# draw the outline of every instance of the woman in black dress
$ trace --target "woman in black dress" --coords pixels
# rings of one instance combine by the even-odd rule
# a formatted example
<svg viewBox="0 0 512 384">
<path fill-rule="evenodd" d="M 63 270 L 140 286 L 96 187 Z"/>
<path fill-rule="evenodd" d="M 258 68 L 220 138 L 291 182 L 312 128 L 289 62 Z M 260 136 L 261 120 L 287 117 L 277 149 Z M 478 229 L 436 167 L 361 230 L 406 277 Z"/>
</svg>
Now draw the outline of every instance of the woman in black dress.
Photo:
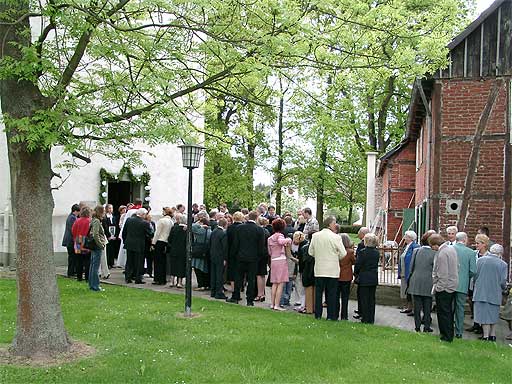
<svg viewBox="0 0 512 384">
<path fill-rule="evenodd" d="M 364 238 L 364 242 L 365 248 L 358 254 L 354 269 L 354 274 L 358 277 L 360 294 L 360 305 L 359 309 L 362 322 L 372 324 L 374 323 L 375 315 L 375 297 L 376 287 L 378 284 L 378 265 L 380 254 L 377 248 L 378 240 L 374 233 L 367 233 Z"/>
<path fill-rule="evenodd" d="M 167 252 L 169 256 L 170 268 L 170 273 L 171 277 L 170 282 L 170 287 L 175 287 L 175 278 L 177 278 L 176 285 L 177 288 L 183 288 L 183 284 L 182 280 L 185 276 L 186 262 L 186 224 L 187 216 L 177 213 L 176 212 L 175 217 L 176 221 L 170 232 L 169 236 Z"/>
</svg>

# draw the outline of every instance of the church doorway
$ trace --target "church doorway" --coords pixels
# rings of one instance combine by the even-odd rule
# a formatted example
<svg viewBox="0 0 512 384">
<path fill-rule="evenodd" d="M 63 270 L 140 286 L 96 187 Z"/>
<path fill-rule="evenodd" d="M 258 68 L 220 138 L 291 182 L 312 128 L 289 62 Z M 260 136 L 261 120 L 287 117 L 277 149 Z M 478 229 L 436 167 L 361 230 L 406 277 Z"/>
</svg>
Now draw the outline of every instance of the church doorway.
<svg viewBox="0 0 512 384">
<path fill-rule="evenodd" d="M 128 203 L 133 201 L 138 198 L 142 198 L 142 184 L 139 182 L 121 181 L 116 182 L 108 182 L 108 195 L 107 202 L 113 205 L 115 215 L 119 214 L 118 213 L 118 209 L 120 205 L 125 205 Z"/>
</svg>

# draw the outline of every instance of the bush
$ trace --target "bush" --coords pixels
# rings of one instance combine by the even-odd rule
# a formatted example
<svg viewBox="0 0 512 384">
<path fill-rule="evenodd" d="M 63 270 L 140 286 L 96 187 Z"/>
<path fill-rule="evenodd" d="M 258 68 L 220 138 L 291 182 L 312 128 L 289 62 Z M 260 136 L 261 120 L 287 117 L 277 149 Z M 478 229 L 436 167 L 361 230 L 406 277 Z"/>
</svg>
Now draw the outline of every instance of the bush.
<svg viewBox="0 0 512 384">
<path fill-rule="evenodd" d="M 358 232 L 361 227 L 360 225 L 340 225 L 340 233 L 350 233 L 357 234 Z"/>
</svg>

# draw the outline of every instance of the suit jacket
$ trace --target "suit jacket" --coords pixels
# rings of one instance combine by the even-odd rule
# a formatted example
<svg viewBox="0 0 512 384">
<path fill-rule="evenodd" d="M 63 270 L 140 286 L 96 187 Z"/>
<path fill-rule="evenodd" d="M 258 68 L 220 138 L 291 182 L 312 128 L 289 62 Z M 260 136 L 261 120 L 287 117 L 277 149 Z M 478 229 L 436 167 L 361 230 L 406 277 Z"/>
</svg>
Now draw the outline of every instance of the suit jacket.
<svg viewBox="0 0 512 384">
<path fill-rule="evenodd" d="M 123 227 L 122 236 L 123 241 L 125 249 L 131 251 L 140 253 L 144 253 L 147 240 L 152 238 L 153 232 L 149 222 L 146 221 L 136 215 L 134 215 L 127 219 Z"/>
<path fill-rule="evenodd" d="M 326 227 L 319 232 L 313 234 L 310 241 L 309 254 L 315 258 L 315 277 L 326 277 L 338 279 L 340 273 L 339 260 L 346 256 L 346 251 L 340 236 L 336 234 Z"/>
<path fill-rule="evenodd" d="M 228 259 L 231 260 L 235 260 L 236 258 L 233 252 L 234 248 L 233 249 L 234 239 L 234 234 L 239 227 L 243 223 L 239 222 L 235 222 L 229 226 L 226 231 L 227 236 L 228 248 Z"/>
<path fill-rule="evenodd" d="M 476 272 L 476 261 L 475 252 L 461 243 L 456 243 L 454 247 L 456 251 L 458 260 L 458 286 L 456 291 L 462 293 L 467 294 L 468 292 L 470 278 L 473 277 Z"/>
<path fill-rule="evenodd" d="M 219 263 L 223 261 L 227 261 L 228 255 L 228 247 L 227 236 L 226 231 L 221 228 L 222 227 L 217 227 L 212 233 L 210 237 L 210 257 L 211 261 Z"/>
<path fill-rule="evenodd" d="M 413 252 L 411 262 L 411 268 L 409 276 L 409 284 L 407 292 L 408 294 L 420 296 L 431 296 L 432 292 L 432 271 L 436 252 L 426 245 L 416 249 Z"/>
<path fill-rule="evenodd" d="M 77 219 L 77 217 L 72 213 L 70 213 L 67 218 L 66 221 L 65 229 L 62 242 L 62 246 L 68 247 L 69 246 L 73 246 L 74 242 L 74 239 L 72 233 L 72 228 L 74 223 Z"/>
<path fill-rule="evenodd" d="M 507 270 L 507 264 L 497 256 L 490 254 L 488 256 L 484 256 L 478 259 L 477 264 L 477 270 L 474 279 L 474 286 L 473 301 L 485 302 L 496 305 L 501 305 L 502 299 L 502 291 L 506 288 Z"/>
<path fill-rule="evenodd" d="M 109 227 L 112 226 L 116 227 L 116 231 L 117 231 L 116 218 L 112 215 L 111 219 L 110 217 L 109 219 L 106 215 L 101 222 L 105 236 L 109 239 L 111 235 L 109 231 Z"/>
<path fill-rule="evenodd" d="M 359 254 L 359 256 L 357 257 L 354 269 L 354 273 L 358 278 L 359 286 L 374 286 L 378 285 L 378 266 L 380 255 L 379 251 L 374 247 L 365 247 Z"/>
<path fill-rule="evenodd" d="M 398 264 L 398 278 L 405 278 L 407 282 L 409 278 L 410 266 L 413 251 L 417 248 L 419 248 L 419 244 L 418 244 L 414 241 L 406 248 L 403 266 L 401 260 L 402 258 L 400 254 L 400 256 Z"/>
<path fill-rule="evenodd" d="M 254 222 L 249 221 L 244 224 L 239 225 L 233 235 L 233 254 L 237 260 L 248 262 L 256 262 L 265 256 L 265 231 Z"/>
<path fill-rule="evenodd" d="M 454 247 L 445 243 L 439 249 L 434 259 L 433 276 L 434 292 L 440 292 L 444 291 L 452 294 L 457 289 L 458 283 L 458 264 L 457 253 Z"/>
</svg>

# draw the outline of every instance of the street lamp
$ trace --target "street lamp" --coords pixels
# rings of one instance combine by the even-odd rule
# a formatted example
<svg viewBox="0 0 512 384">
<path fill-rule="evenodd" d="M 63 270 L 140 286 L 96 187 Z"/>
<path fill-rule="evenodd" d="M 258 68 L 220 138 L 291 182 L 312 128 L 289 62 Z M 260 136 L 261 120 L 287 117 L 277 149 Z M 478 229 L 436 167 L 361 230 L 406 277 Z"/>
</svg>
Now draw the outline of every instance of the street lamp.
<svg viewBox="0 0 512 384">
<path fill-rule="evenodd" d="M 199 167 L 201 157 L 205 148 L 204 147 L 192 144 L 180 145 L 179 147 L 182 151 L 182 155 L 183 167 L 188 169 L 189 173 L 188 182 L 188 194 L 187 217 L 186 242 L 186 279 L 185 302 L 185 317 L 191 317 L 192 287 L 192 273 L 191 258 L 192 254 L 191 250 L 192 244 L 192 170 Z"/>
</svg>

